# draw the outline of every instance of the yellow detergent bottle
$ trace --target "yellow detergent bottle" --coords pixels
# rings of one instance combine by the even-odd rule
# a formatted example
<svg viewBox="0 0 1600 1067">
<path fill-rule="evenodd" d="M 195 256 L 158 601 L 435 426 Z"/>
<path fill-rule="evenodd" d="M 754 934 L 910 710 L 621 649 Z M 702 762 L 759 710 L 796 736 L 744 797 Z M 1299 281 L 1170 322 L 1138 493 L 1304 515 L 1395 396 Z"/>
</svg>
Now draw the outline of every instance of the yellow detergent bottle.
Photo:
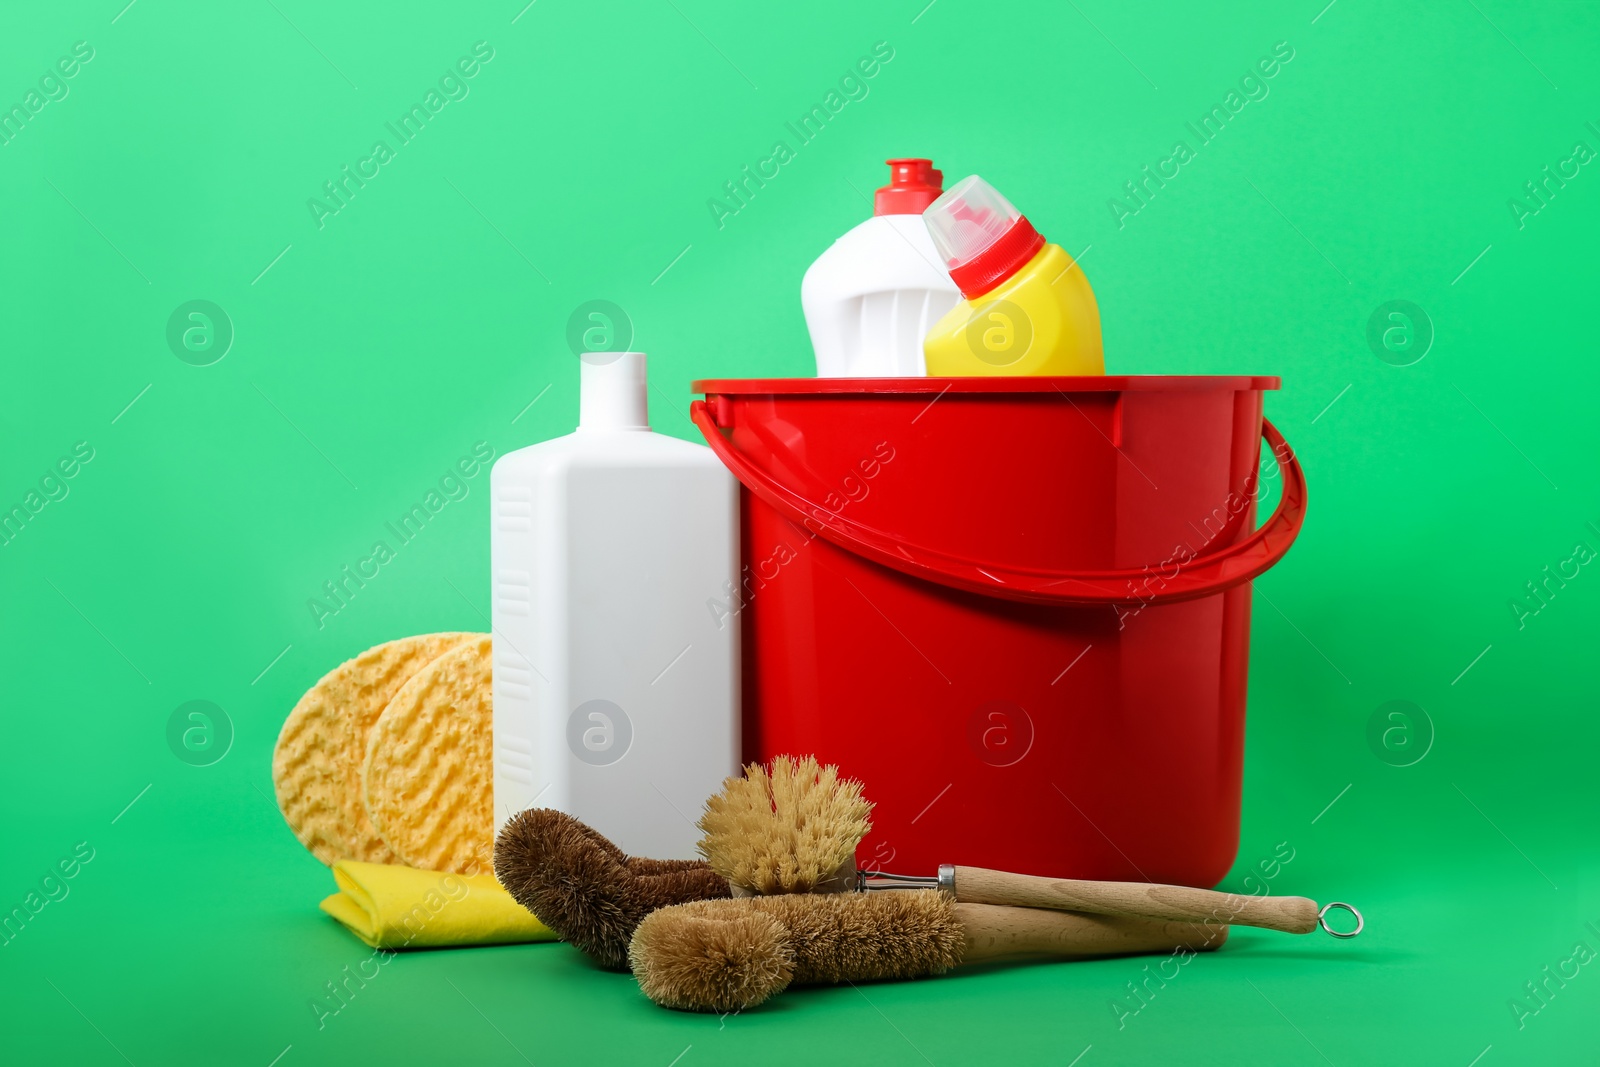
<svg viewBox="0 0 1600 1067">
<path fill-rule="evenodd" d="M 932 328 L 924 342 L 927 375 L 953 377 L 1015 375 L 1072 376 L 1105 374 L 1099 316 L 1094 294 L 1080 266 L 1059 246 L 1048 242 L 1001 194 L 975 174 L 954 185 L 925 210 L 924 219 L 952 278 L 965 297 Z"/>
</svg>

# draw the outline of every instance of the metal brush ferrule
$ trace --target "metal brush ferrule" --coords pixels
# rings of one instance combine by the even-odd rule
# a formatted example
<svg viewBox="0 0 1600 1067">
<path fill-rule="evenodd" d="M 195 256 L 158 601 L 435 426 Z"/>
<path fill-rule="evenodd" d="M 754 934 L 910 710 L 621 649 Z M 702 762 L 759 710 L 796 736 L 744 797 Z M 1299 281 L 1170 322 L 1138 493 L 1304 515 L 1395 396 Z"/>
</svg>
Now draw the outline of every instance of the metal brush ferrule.
<svg viewBox="0 0 1600 1067">
<path fill-rule="evenodd" d="M 910 875 L 874 870 L 861 870 L 857 872 L 856 889 L 862 892 L 886 890 L 939 890 L 951 896 L 955 896 L 955 868 L 952 864 L 940 865 L 937 876 Z"/>
<path fill-rule="evenodd" d="M 891 872 L 862 870 L 857 872 L 857 887 L 859 891 L 902 890 L 918 890 L 939 888 L 939 879 L 935 876 L 923 876 L 899 874 Z"/>
</svg>

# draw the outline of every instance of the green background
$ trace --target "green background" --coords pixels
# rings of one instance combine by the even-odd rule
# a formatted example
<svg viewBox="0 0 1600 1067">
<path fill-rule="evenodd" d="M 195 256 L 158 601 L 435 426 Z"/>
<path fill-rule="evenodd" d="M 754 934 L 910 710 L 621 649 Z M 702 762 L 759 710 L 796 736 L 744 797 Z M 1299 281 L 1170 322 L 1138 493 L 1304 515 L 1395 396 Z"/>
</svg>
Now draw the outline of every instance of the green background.
<svg viewBox="0 0 1600 1067">
<path fill-rule="evenodd" d="M 1595 1062 L 1600 968 L 1586 965 L 1520 1026 L 1509 1001 L 1582 942 L 1600 951 L 1595 652 L 1600 582 L 1585 566 L 1520 627 L 1511 603 L 1583 543 L 1600 548 L 1595 300 L 1600 168 L 1587 164 L 1521 225 L 1507 202 L 1583 142 L 1600 149 L 1600 6 L 1575 0 L 1191 4 L 832 2 L 775 8 L 710 0 L 358 4 L 77 1 L 8 7 L 0 19 L 0 104 L 17 104 L 80 39 L 95 54 L 0 152 L 4 381 L 0 394 L 0 504 L 10 510 L 80 441 L 94 456 L 0 553 L 5 698 L 0 904 L 11 910 L 81 841 L 95 856 L 0 954 L 0 1044 L 14 1063 L 634 1062 L 648 1064 L 891 1062 L 1482 1064 Z M 480 440 L 502 454 L 575 425 L 577 365 L 564 339 L 572 310 L 596 298 L 622 306 L 652 362 L 654 424 L 685 439 L 691 377 L 808 374 L 811 359 L 796 292 L 805 265 L 867 212 L 887 155 L 930 154 L 951 178 L 980 171 L 1082 262 L 1101 302 L 1108 366 L 1122 373 L 1279 373 L 1267 411 L 1299 451 L 1312 487 L 1307 530 L 1285 562 L 1257 582 L 1243 836 L 1233 889 L 1286 841 L 1295 854 L 1268 888 L 1360 903 L 1370 928 L 1355 942 L 1248 931 L 1188 968 L 1120 1028 L 1111 1004 L 1146 960 L 993 969 L 934 981 L 792 993 L 762 1012 L 723 1020 L 665 1013 L 560 944 L 399 956 L 320 1031 L 308 1000 L 369 952 L 315 908 L 331 879 L 286 830 L 270 796 L 269 751 L 289 707 L 325 670 L 370 645 L 405 633 L 485 627 L 488 598 L 486 475 L 320 629 L 305 603 Z M 494 58 L 321 229 L 305 204 L 481 40 Z M 168 316 L 195 298 L 221 306 L 236 334 L 220 363 L 190 366 L 167 346 Z M 167 718 L 195 698 L 224 708 L 235 736 L 220 762 L 192 767 L 168 749 Z M 1436 337 L 1421 362 L 1395 367 L 1367 344 L 1368 317 L 1394 298 L 1421 306 Z M 894 55 L 810 145 L 785 130 L 881 40 Z M 1187 130 L 1281 41 L 1294 56 L 1208 146 Z M 706 201 L 782 138 L 796 156 L 720 229 Z M 1120 227 L 1107 201 L 1181 139 L 1196 157 Z M 1391 746 L 1432 744 L 1413 766 L 1368 739 L 1368 720 L 1391 699 L 1425 709 Z"/>
</svg>

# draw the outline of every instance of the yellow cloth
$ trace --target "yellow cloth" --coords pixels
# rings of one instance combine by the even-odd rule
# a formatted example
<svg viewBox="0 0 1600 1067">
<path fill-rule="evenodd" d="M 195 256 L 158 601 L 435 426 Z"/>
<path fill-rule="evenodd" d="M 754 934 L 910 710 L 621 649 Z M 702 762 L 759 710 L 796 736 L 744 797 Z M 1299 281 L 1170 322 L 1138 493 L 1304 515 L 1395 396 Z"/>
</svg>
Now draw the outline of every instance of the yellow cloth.
<svg viewBox="0 0 1600 1067">
<path fill-rule="evenodd" d="M 347 860 L 334 863 L 332 870 L 339 892 L 324 899 L 319 907 L 371 947 L 390 949 L 501 944 L 557 940 L 557 935 L 512 898 L 491 875 L 461 875 Z"/>
</svg>

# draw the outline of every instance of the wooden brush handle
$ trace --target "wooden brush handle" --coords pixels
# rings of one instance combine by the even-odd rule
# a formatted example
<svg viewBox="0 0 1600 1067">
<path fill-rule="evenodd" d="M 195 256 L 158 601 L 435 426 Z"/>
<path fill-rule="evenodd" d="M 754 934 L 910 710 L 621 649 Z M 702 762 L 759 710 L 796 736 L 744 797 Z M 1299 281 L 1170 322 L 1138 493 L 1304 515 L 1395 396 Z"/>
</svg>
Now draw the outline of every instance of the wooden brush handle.
<svg viewBox="0 0 1600 1067">
<path fill-rule="evenodd" d="M 957 865 L 955 872 L 956 899 L 961 902 L 1130 916 L 1179 922 L 1245 925 L 1301 934 L 1317 928 L 1318 905 L 1305 897 L 1253 897 L 1179 886 L 1131 882 L 1109 882 L 1046 878 Z"/>
<path fill-rule="evenodd" d="M 1215 949 L 1227 939 L 1228 926 L 1169 922 L 1125 916 L 1096 915 L 1026 907 L 1011 907 L 974 903 L 958 903 L 953 906 L 963 926 L 965 945 L 961 963 L 974 963 L 1028 955 L 1047 955 L 1062 958 L 1077 958 L 1174 952 L 1185 949 L 1195 952 Z"/>
</svg>

